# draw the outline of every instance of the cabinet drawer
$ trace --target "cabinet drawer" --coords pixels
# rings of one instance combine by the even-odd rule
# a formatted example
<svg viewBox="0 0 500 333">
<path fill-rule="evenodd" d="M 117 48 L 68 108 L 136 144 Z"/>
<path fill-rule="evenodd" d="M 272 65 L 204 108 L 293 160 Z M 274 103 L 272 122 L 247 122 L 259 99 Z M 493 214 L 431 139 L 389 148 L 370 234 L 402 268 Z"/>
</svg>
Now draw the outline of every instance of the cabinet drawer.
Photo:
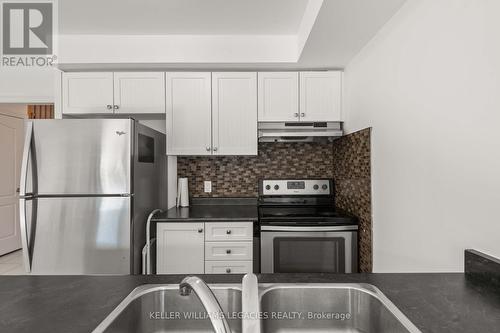
<svg viewBox="0 0 500 333">
<path fill-rule="evenodd" d="M 252 272 L 253 262 L 251 261 L 205 261 L 205 274 L 244 274 Z"/>
<path fill-rule="evenodd" d="M 246 260 L 252 260 L 252 253 L 253 247 L 252 242 L 205 242 L 205 260 Z"/>
<path fill-rule="evenodd" d="M 228 223 L 216 222 L 214 223 L 205 223 L 205 230 L 206 228 L 205 239 L 207 241 L 251 241 L 253 238 L 253 222 L 236 222 Z"/>
</svg>

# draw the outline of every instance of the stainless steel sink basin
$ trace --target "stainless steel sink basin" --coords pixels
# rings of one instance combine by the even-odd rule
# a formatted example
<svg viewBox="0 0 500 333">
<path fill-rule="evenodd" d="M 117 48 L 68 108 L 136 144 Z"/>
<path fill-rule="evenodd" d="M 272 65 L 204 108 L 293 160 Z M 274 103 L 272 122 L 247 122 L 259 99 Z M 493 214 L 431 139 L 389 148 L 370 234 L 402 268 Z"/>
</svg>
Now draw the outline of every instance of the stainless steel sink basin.
<svg viewBox="0 0 500 333">
<path fill-rule="evenodd" d="M 277 332 L 282 333 L 331 332 L 397 333 L 408 332 L 415 333 L 420 332 L 376 287 L 366 284 L 271 284 L 258 286 L 262 313 L 264 317 L 262 321 L 262 333 L 272 333 Z"/>
<path fill-rule="evenodd" d="M 240 285 L 219 284 L 209 285 L 227 317 L 232 333 L 269 333 L 345 332 L 384 333 L 421 333 L 376 287 L 366 284 L 258 284 L 255 276 L 243 284 L 243 291 Z M 193 333 L 214 332 L 209 317 L 195 293 L 182 297 L 179 292 L 179 285 L 144 285 L 133 290 L 92 333 L 125 333 L 129 332 L 140 333 L 187 332 Z M 248 314 L 258 314 L 258 319 Z"/>
<path fill-rule="evenodd" d="M 212 326 L 209 318 L 197 296 L 193 293 L 188 296 L 180 296 L 178 285 L 144 285 L 133 290 L 92 333 L 110 333 L 114 332 L 127 333 L 147 333 L 180 332 L 198 333 L 213 332 Z M 237 285 L 209 285 L 225 313 L 237 313 L 241 311 L 241 287 Z M 231 316 L 228 320 L 232 333 L 241 333 L 241 320 L 236 316 Z"/>
</svg>

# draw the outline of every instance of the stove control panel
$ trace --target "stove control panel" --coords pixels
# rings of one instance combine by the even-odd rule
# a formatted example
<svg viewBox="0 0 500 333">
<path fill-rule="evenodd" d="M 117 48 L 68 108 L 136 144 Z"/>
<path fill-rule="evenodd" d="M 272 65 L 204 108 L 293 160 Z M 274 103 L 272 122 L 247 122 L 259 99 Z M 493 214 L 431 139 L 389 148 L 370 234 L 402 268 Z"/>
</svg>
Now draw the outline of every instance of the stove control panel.
<svg viewBox="0 0 500 333">
<path fill-rule="evenodd" d="M 332 179 L 306 179 L 302 180 L 298 179 L 288 180 L 279 180 L 267 179 L 262 181 L 262 195 L 331 195 L 332 187 L 331 189 Z"/>
</svg>

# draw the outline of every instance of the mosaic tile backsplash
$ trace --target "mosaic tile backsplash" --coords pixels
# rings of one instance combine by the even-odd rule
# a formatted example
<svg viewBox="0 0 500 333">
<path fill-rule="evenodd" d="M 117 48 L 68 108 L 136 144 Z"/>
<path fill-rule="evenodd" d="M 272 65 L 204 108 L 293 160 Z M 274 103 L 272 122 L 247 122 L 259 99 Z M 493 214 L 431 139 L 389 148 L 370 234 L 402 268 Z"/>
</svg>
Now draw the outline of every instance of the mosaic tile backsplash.
<svg viewBox="0 0 500 333">
<path fill-rule="evenodd" d="M 258 180 L 264 178 L 334 178 L 336 183 L 336 205 L 360 218 L 359 247 L 361 272 L 372 272 L 372 229 L 371 206 L 370 153 L 370 128 L 337 139 L 332 143 L 259 143 L 259 156 L 178 157 L 178 177 L 187 177 L 189 181 L 190 196 L 195 198 L 208 197 L 258 197 Z M 203 184 L 205 180 L 212 180 L 212 193 L 204 193 Z"/>
<path fill-rule="evenodd" d="M 188 177 L 189 183 L 190 196 L 195 197 L 258 197 L 258 180 L 264 178 L 283 178 L 332 177 L 333 152 L 331 143 L 259 143 L 259 156 L 229 156 L 207 157 L 178 157 L 178 177 Z M 203 184 L 205 180 L 212 180 L 212 193 L 204 193 Z"/>
<path fill-rule="evenodd" d="M 333 176 L 336 186 L 336 205 L 358 217 L 359 221 L 359 255 L 360 257 L 359 268 L 361 272 L 372 272 L 372 227 L 371 182 L 371 152 L 370 145 L 371 129 L 369 128 L 345 136 L 333 142 Z"/>
</svg>

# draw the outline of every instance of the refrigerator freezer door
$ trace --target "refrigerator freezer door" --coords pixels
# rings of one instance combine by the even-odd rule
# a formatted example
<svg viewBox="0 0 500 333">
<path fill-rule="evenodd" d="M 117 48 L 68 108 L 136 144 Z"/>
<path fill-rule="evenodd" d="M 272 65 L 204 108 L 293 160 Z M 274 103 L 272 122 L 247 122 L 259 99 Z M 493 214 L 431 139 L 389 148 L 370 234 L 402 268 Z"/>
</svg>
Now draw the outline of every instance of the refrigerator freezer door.
<svg viewBox="0 0 500 333">
<path fill-rule="evenodd" d="M 33 236 L 31 270 L 32 274 L 130 274 L 130 222 L 131 198 L 125 197 L 75 197 L 57 198 L 38 198 L 36 211 L 31 222 Z"/>
<path fill-rule="evenodd" d="M 133 120 L 127 119 L 66 119 L 62 120 L 33 120 L 33 136 L 34 148 L 32 152 L 34 169 L 37 175 L 37 195 L 106 195 L 127 194 L 131 193 L 131 161 L 132 157 Z"/>
</svg>

